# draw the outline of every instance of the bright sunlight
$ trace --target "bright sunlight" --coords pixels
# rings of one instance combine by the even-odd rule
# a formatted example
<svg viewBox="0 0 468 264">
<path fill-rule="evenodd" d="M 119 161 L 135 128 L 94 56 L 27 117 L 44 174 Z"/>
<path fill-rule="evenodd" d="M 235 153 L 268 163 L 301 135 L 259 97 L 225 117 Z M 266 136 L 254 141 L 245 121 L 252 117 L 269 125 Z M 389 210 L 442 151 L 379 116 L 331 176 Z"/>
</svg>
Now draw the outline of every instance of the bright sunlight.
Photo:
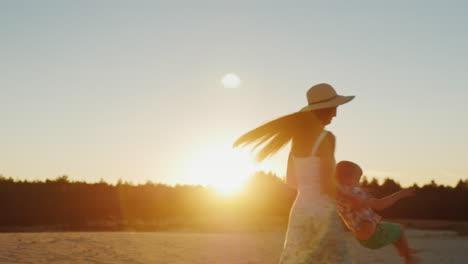
<svg viewBox="0 0 468 264">
<path fill-rule="evenodd" d="M 255 166 L 249 152 L 245 150 L 234 149 L 233 150 L 229 144 L 224 145 L 218 144 L 194 151 L 185 173 L 186 181 L 189 184 L 198 184 L 212 186 L 221 194 L 226 195 L 231 195 L 239 192 L 242 188 L 251 174 L 255 171 Z"/>
</svg>

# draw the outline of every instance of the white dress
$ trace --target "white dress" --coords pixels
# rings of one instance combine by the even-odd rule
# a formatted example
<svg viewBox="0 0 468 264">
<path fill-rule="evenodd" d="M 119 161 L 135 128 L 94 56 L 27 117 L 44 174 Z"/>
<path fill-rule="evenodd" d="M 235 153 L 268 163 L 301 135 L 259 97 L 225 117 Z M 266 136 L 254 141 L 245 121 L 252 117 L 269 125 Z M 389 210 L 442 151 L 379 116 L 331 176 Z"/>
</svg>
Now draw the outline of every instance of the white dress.
<svg viewBox="0 0 468 264">
<path fill-rule="evenodd" d="M 295 176 L 297 180 L 298 194 L 290 212 L 288 227 L 280 264 L 337 264 L 352 263 L 346 245 L 344 229 L 338 215 L 335 202 L 325 194 L 321 192 L 320 183 L 320 169 L 321 159 L 315 155 L 316 152 L 327 132 L 323 131 L 318 138 L 313 147 L 311 154 L 306 157 L 296 157 L 291 154 L 288 166 L 294 166 Z"/>
</svg>

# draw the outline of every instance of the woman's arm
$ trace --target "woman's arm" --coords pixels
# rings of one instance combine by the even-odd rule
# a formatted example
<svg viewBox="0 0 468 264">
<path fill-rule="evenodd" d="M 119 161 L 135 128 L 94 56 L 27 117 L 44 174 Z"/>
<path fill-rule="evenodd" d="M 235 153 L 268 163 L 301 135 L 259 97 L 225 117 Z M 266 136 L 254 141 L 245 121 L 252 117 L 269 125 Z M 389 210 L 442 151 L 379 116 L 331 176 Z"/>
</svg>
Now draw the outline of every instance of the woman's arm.
<svg viewBox="0 0 468 264">
<path fill-rule="evenodd" d="M 345 199 L 349 202 L 350 207 L 355 208 L 361 208 L 365 206 L 365 200 L 358 196 L 348 192 L 341 188 L 338 183 L 335 177 L 335 168 L 336 164 L 334 155 L 336 140 L 334 135 L 330 131 L 324 140 L 324 144 L 319 149 L 318 155 L 323 159 L 321 166 L 321 175 L 322 191 L 334 199 L 338 197 Z"/>
<path fill-rule="evenodd" d="M 337 191 L 341 193 L 341 191 L 336 189 L 336 182 L 334 174 L 335 172 L 335 159 L 334 155 L 335 149 L 335 142 L 336 140 L 334 135 L 330 132 L 328 132 L 323 142 L 318 149 L 317 154 L 321 159 L 320 175 L 320 179 L 322 191 L 334 199 Z"/>
</svg>

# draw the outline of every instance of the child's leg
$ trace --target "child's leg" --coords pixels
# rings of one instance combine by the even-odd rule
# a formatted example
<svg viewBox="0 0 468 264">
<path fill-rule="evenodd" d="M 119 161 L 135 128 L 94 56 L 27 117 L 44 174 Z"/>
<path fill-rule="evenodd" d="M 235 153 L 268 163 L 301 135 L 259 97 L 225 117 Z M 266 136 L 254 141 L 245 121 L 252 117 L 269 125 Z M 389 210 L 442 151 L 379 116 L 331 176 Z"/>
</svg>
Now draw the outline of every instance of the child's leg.
<svg viewBox="0 0 468 264">
<path fill-rule="evenodd" d="M 419 263 L 418 259 L 415 258 L 411 255 L 419 253 L 419 250 L 409 248 L 408 240 L 407 239 L 404 230 L 400 225 L 401 230 L 402 234 L 399 240 L 398 240 L 393 243 L 401 257 L 405 258 L 407 264 L 408 263 Z"/>
<path fill-rule="evenodd" d="M 396 247 L 396 248 L 400 256 L 405 257 L 410 254 L 409 251 L 407 240 L 404 234 L 402 234 L 401 238 L 397 241 L 392 244 Z"/>
<path fill-rule="evenodd" d="M 409 255 L 409 248 L 407 239 L 404 231 L 402 227 L 400 226 L 401 227 L 401 231 L 402 233 L 400 239 L 394 242 L 393 244 L 396 248 L 397 249 L 400 256 L 404 257 L 408 255 Z"/>
</svg>

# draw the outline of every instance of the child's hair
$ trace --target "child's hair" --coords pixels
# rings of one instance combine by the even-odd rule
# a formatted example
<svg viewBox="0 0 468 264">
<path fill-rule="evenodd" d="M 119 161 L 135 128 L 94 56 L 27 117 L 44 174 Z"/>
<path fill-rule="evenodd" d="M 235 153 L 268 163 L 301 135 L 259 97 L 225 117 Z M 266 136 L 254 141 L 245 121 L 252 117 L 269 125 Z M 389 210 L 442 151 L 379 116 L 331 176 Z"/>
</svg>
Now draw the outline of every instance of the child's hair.
<svg viewBox="0 0 468 264">
<path fill-rule="evenodd" d="M 340 161 L 336 166 L 336 170 L 335 172 L 337 181 L 341 184 L 345 183 L 345 179 L 353 175 L 356 175 L 361 176 L 363 172 L 359 165 L 355 163 L 348 161 Z"/>
</svg>

